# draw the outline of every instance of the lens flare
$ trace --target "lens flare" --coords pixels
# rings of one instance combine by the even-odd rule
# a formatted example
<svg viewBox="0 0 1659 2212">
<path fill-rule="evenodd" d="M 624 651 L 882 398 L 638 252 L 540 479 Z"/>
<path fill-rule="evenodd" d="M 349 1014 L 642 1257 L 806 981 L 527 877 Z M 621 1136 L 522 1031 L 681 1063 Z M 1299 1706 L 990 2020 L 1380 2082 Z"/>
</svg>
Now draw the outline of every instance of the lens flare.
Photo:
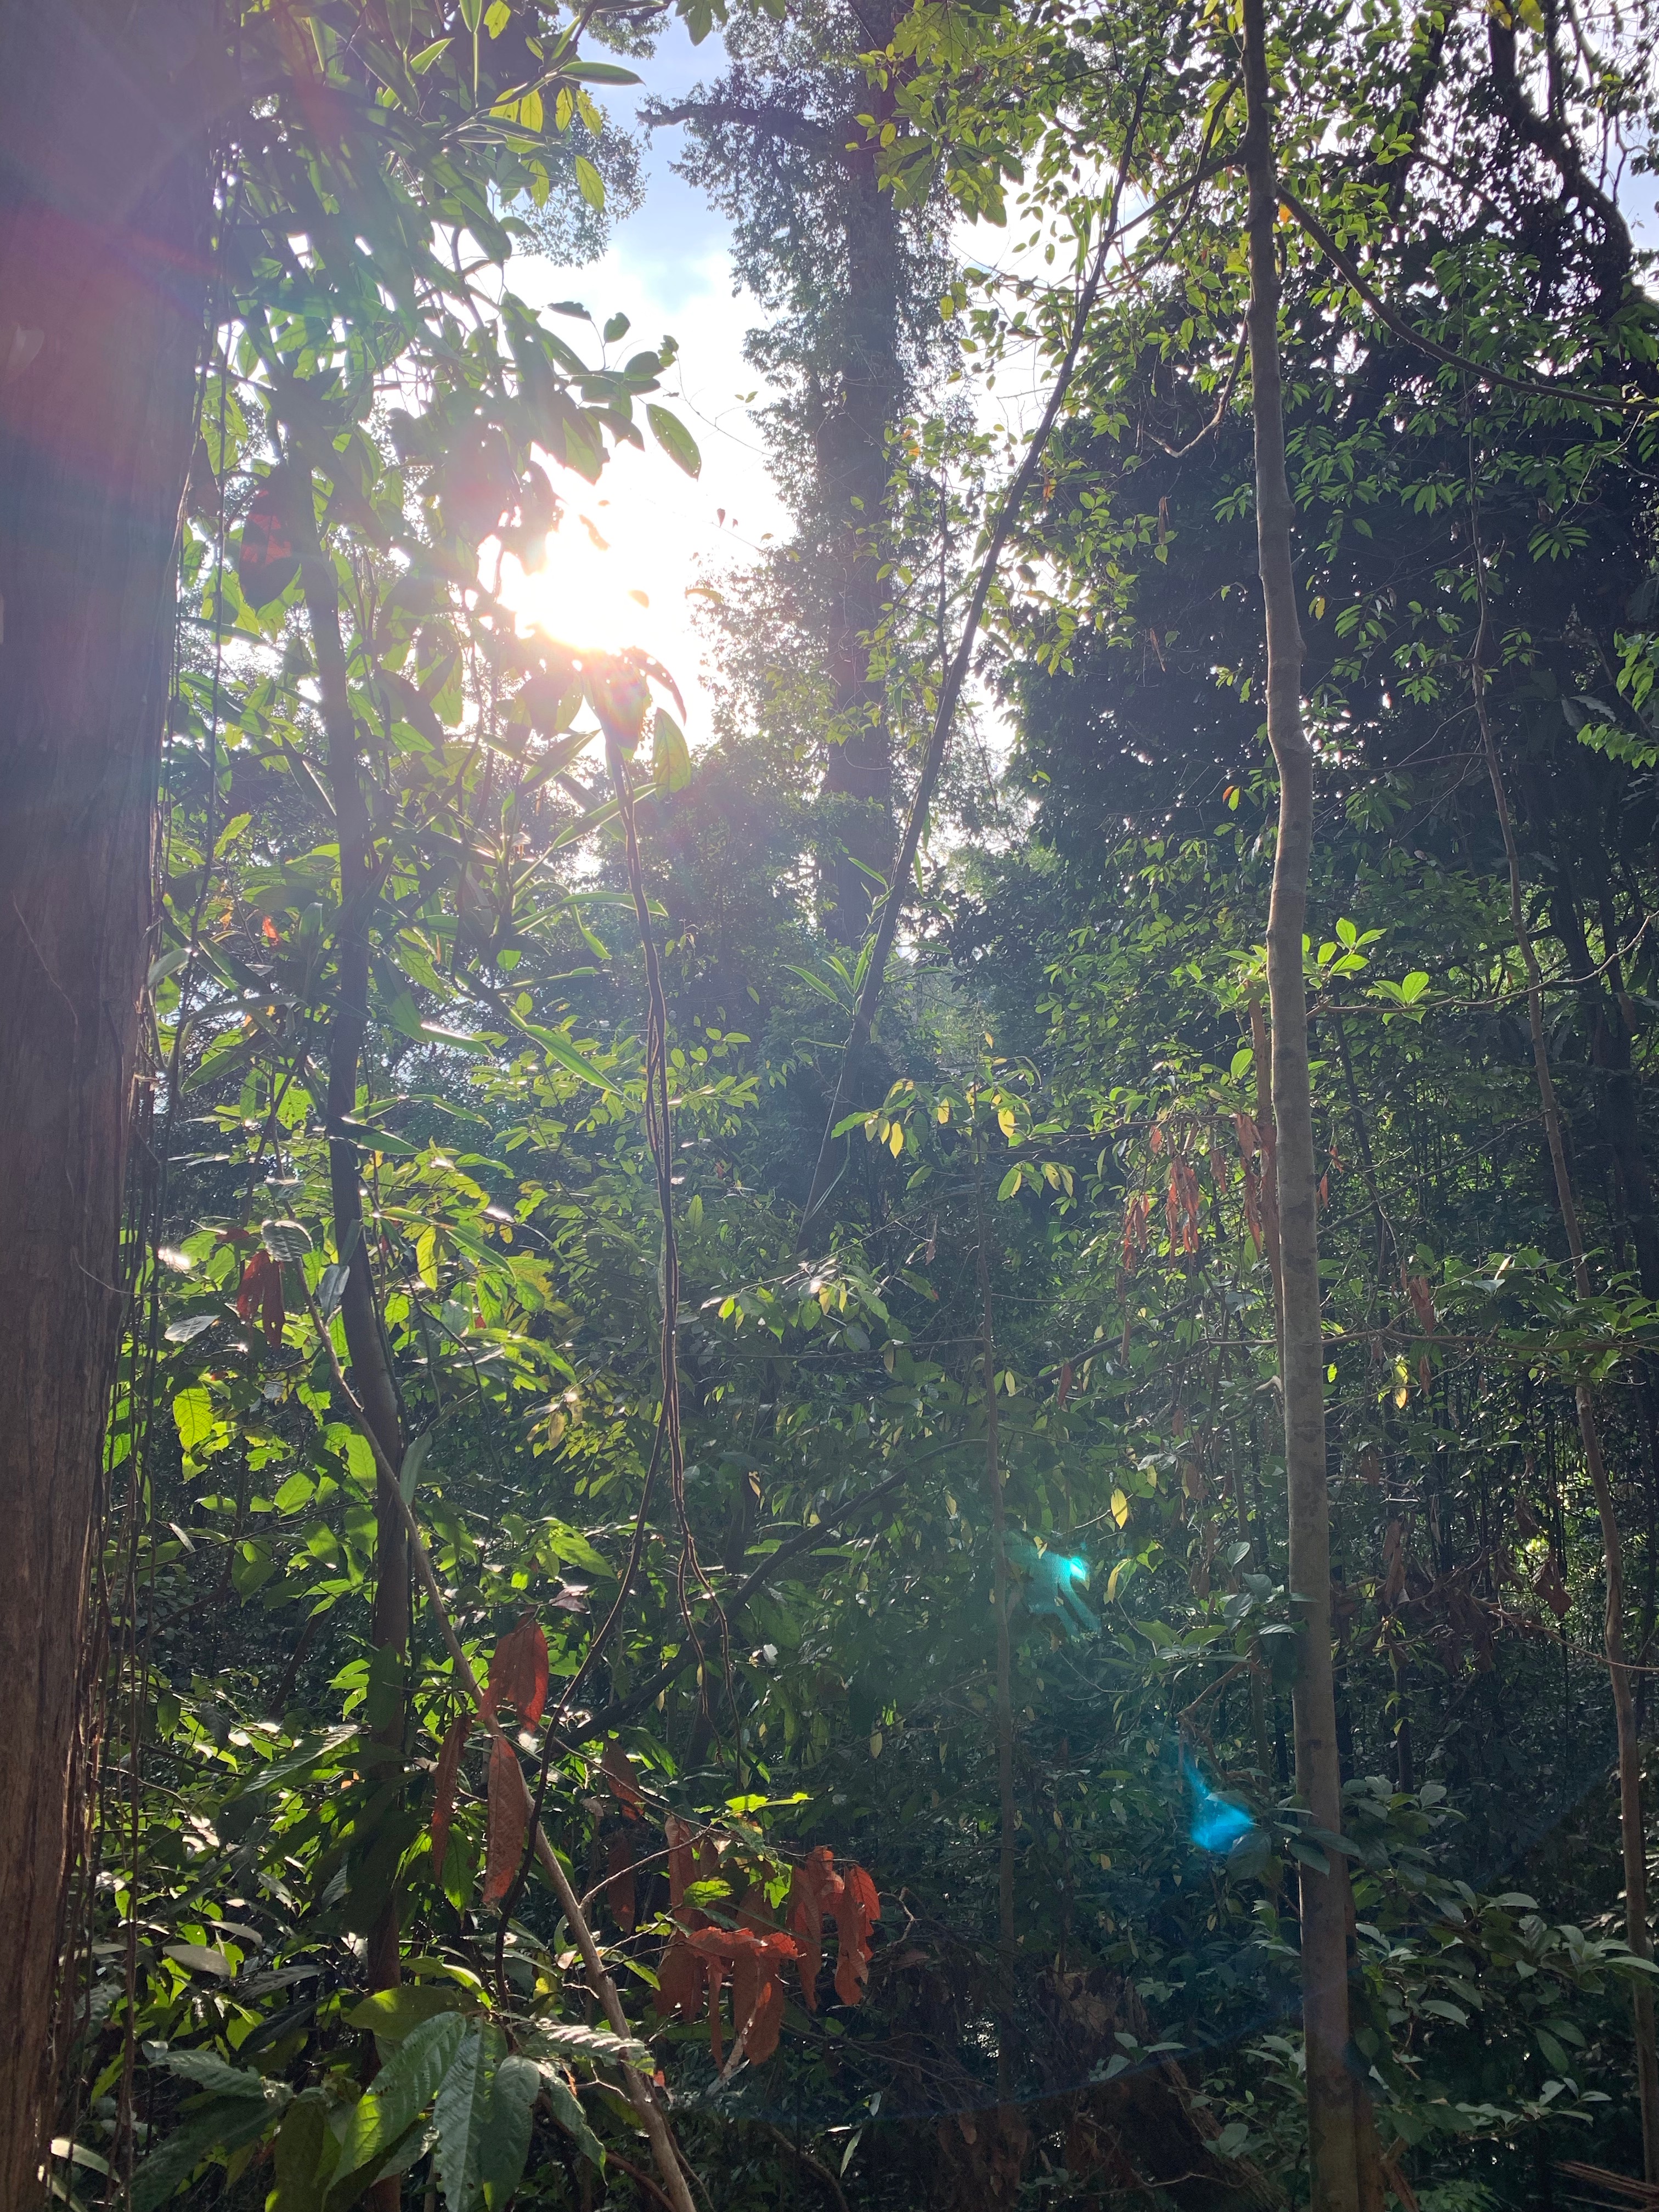
<svg viewBox="0 0 1659 2212">
<path fill-rule="evenodd" d="M 1194 1808 L 1189 1829 L 1190 1840 L 1200 1849 L 1217 1856 L 1225 1856 L 1255 1830 L 1256 1824 L 1249 1814 L 1239 1806 L 1218 1796 L 1206 1783 L 1189 1755 L 1182 1753 L 1182 1773 L 1193 1793 Z"/>
</svg>

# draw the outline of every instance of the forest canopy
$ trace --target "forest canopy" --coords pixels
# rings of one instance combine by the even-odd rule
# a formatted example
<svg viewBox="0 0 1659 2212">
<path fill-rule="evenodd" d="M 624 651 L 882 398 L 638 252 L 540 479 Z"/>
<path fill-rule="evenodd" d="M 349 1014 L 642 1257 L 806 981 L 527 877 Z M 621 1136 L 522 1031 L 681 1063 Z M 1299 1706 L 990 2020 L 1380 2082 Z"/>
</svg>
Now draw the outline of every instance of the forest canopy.
<svg viewBox="0 0 1659 2212">
<path fill-rule="evenodd" d="M 17 1267 L 0 1295 L 3 1661 L 21 1703 L 1 1767 L 0 2206 L 295 2212 L 1049 2206 L 1453 2212 L 1659 2202 L 1649 1755 L 1659 1668 L 1659 303 L 1651 276 L 1659 16 L 1593 0 L 1075 7 L 1070 0 L 241 0 L 78 5 L 0 29 L 0 1123 L 18 1132 L 0 1216 Z M 719 455 L 679 394 L 681 352 L 603 299 L 615 226 L 650 236 L 662 156 L 726 222 L 762 447 L 789 530 L 698 583 L 701 665 L 676 668 L 515 598 L 630 447 L 718 492 Z M 702 76 L 661 98 L 652 57 L 689 34 Z"/>
</svg>

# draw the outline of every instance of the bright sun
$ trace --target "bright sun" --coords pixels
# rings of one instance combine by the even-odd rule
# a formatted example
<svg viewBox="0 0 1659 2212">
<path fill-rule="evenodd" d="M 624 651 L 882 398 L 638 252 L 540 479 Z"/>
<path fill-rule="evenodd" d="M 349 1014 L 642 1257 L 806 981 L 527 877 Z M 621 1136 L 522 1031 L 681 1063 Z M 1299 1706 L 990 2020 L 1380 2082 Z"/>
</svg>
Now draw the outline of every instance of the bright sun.
<svg viewBox="0 0 1659 2212">
<path fill-rule="evenodd" d="M 694 620 L 696 608 L 718 596 L 707 578 L 750 552 L 733 534 L 712 494 L 681 476 L 659 457 L 623 450 L 608 465 L 601 486 L 588 491 L 567 477 L 558 484 L 564 507 L 559 527 L 548 537 L 544 566 L 527 574 L 512 555 L 502 558 L 501 596 L 523 623 L 578 651 L 641 650 L 663 665 L 684 693 L 688 711 L 688 735 L 694 745 L 708 736 L 710 703 L 702 682 L 707 650 Z"/>
</svg>

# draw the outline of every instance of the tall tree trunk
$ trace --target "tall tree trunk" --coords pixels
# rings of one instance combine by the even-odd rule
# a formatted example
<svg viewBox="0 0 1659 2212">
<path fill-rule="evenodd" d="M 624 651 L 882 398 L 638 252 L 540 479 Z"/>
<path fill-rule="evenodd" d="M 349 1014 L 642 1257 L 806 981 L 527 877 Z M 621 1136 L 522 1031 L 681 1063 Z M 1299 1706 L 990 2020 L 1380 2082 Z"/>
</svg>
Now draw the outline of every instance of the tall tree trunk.
<svg viewBox="0 0 1659 2212">
<path fill-rule="evenodd" d="M 69 1837 L 80 1656 L 106 1417 L 123 1310 L 116 1279 L 125 1155 L 151 904 L 154 805 L 170 673 L 175 532 L 192 448 L 195 374 L 205 315 L 206 161 L 185 137 L 198 125 L 161 66 L 195 24 L 193 9 L 66 5 L 8 8 L 0 18 L 0 1112 L 6 1170 L 0 1181 L 0 1679 L 6 1686 L 0 1764 L 0 2209 L 33 2204 L 50 2096 L 51 2007 Z"/>
<path fill-rule="evenodd" d="M 885 441 L 902 403 L 904 382 L 897 350 L 899 267 L 896 212 L 892 194 L 878 189 L 875 153 L 861 125 L 851 125 L 838 189 L 845 238 L 848 285 L 834 400 L 814 430 L 817 465 L 830 537 L 828 567 L 831 580 L 827 649 L 834 734 L 826 756 L 823 794 L 842 801 L 831 817 L 836 847 L 825 865 L 826 925 L 833 936 L 850 945 L 863 939 L 878 887 L 893 866 L 893 774 L 883 683 L 872 676 L 870 640 L 882 613 L 882 523 L 889 463 Z M 892 105 L 890 93 L 866 93 L 884 115 Z"/>
<path fill-rule="evenodd" d="M 1632 1679 L 1623 1648 L 1624 1587 L 1622 1540 L 1591 1392 L 1582 1380 L 1574 1393 L 1581 1440 L 1599 1517 L 1606 1563 L 1604 1647 L 1613 1695 L 1617 1736 L 1627 1945 L 1638 1958 L 1650 1959 L 1640 1741 Z M 1506 854 L 1512 925 L 1527 971 L 1528 1013 L 1535 1076 L 1559 1206 L 1578 1300 L 1589 1300 L 1592 1287 L 1550 1062 L 1544 1021 L 1541 975 L 1524 912 L 1519 856 L 1486 691 L 1485 665 L 1488 639 L 1485 571 L 1476 512 L 1473 539 L 1480 606 L 1480 626 L 1472 666 L 1473 693 Z M 1647 1975 L 1632 1976 L 1632 2021 L 1645 2176 L 1650 2182 L 1659 2180 L 1659 2052 L 1653 1996 Z M 1473 465 L 1471 461 L 1471 507 L 1474 508 Z"/>
<path fill-rule="evenodd" d="M 1279 294 L 1275 237 L 1278 200 L 1263 0 L 1244 0 L 1244 68 L 1249 121 L 1242 154 L 1249 186 L 1249 341 L 1253 397 L 1258 550 L 1266 624 L 1267 730 L 1279 777 L 1280 807 L 1267 939 L 1280 1259 L 1281 1352 L 1288 1496 L 1289 1583 L 1300 1626 L 1292 1699 L 1297 1790 L 1320 1827 L 1339 1832 L 1342 1810 L 1332 1661 L 1329 1527 L 1316 1182 L 1303 945 L 1313 828 L 1313 756 L 1300 719 L 1299 679 L 1303 650 L 1297 608 L 1278 337 Z M 1312 2212 L 1355 2212 L 1382 2199 L 1373 2175 L 1375 2133 L 1364 2124 L 1363 2091 L 1348 2067 L 1348 1887 L 1344 1861 L 1333 1855 L 1328 1872 L 1301 1869 L 1301 1943 Z"/>
</svg>

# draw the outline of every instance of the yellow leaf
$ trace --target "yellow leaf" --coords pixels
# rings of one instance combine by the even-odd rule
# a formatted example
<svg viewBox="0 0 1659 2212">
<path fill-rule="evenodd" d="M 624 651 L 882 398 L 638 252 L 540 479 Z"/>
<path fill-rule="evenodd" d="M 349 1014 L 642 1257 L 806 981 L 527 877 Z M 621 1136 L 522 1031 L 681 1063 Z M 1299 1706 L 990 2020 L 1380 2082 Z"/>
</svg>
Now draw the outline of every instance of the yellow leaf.
<svg viewBox="0 0 1659 2212">
<path fill-rule="evenodd" d="M 1130 1510 L 1129 1502 L 1122 1489 L 1115 1489 L 1113 1492 L 1110 1503 L 1110 1511 L 1116 1526 L 1121 1528 L 1127 1525 Z"/>
<path fill-rule="evenodd" d="M 951 1119 L 951 1103 L 947 1100 L 940 1100 L 936 1109 L 936 1117 L 940 1125 L 948 1124 Z"/>
<path fill-rule="evenodd" d="M 1012 1141 L 1016 1134 L 1016 1118 L 1012 1109 L 1004 1105 L 998 1112 L 998 1121 L 1000 1127 L 1006 1139 Z"/>
<path fill-rule="evenodd" d="M 896 1158 L 901 1154 L 904 1147 L 905 1137 L 903 1127 L 896 1121 L 890 1127 L 888 1141 L 892 1155 Z"/>
</svg>

